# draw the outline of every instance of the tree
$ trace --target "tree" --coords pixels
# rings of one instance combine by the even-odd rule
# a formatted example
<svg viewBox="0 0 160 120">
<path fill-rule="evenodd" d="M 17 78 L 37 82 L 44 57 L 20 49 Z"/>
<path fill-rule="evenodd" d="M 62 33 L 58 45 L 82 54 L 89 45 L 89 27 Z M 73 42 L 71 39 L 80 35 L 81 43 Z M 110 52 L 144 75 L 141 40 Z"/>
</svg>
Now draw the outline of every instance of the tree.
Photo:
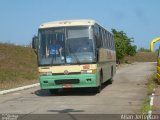
<svg viewBox="0 0 160 120">
<path fill-rule="evenodd" d="M 117 62 L 119 62 L 127 55 L 134 56 L 136 53 L 136 48 L 138 48 L 134 45 L 131 44 L 134 42 L 133 38 L 129 38 L 123 31 L 118 31 L 114 29 L 112 29 L 112 32 L 114 37 L 116 49 L 116 52 Z"/>
<path fill-rule="evenodd" d="M 138 49 L 138 52 L 151 52 L 150 49 L 148 49 L 141 47 L 143 48 Z"/>
</svg>

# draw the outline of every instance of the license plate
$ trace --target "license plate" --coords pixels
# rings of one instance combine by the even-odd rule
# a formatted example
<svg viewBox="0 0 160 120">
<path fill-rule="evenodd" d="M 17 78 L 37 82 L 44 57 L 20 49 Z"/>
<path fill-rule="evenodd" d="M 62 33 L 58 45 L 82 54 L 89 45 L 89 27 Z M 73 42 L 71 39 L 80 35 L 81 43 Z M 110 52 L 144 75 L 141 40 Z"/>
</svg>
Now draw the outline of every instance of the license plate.
<svg viewBox="0 0 160 120">
<path fill-rule="evenodd" d="M 73 87 L 69 84 L 65 84 L 64 86 L 63 84 L 63 88 L 69 88 Z"/>
</svg>

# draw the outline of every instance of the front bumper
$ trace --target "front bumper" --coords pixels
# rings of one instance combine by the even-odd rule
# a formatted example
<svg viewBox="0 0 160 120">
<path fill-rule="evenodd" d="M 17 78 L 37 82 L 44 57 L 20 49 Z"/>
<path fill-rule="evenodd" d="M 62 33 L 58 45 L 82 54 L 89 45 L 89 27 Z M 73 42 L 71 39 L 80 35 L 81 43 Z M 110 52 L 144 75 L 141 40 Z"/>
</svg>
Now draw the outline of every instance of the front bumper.
<svg viewBox="0 0 160 120">
<path fill-rule="evenodd" d="M 97 74 L 75 74 L 73 75 L 58 75 L 44 76 L 40 76 L 39 79 L 40 85 L 42 90 L 43 89 L 51 89 L 66 88 L 76 88 L 91 87 L 95 87 L 99 86 L 99 85 L 96 78 L 97 78 L 96 75 Z M 67 80 L 70 81 L 70 80 L 73 81 L 68 83 Z M 79 82 L 74 82 L 74 80 L 78 81 Z M 63 80 L 67 82 L 65 82 L 63 84 Z"/>
</svg>

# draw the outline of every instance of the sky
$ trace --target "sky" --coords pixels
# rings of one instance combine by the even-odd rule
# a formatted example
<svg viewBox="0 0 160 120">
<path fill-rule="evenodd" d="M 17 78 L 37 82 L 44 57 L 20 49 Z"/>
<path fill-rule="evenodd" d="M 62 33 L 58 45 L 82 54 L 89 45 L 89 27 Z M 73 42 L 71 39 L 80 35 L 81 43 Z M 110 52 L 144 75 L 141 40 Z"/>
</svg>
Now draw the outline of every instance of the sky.
<svg viewBox="0 0 160 120">
<path fill-rule="evenodd" d="M 37 34 L 39 25 L 46 22 L 61 20 L 76 19 L 93 19 L 97 21 L 101 25 L 109 31 L 111 31 L 111 29 L 115 29 L 119 31 L 124 31 L 129 38 L 134 38 L 134 44 L 139 48 L 143 47 L 149 49 L 149 45 L 151 40 L 155 38 L 160 37 L 160 14 L 159 10 L 160 0 L 0 0 L 0 42 L 6 43 L 12 43 L 20 45 L 26 45 L 31 43 L 32 37 Z M 155 47 L 158 47 L 158 43 L 156 43 Z"/>
</svg>

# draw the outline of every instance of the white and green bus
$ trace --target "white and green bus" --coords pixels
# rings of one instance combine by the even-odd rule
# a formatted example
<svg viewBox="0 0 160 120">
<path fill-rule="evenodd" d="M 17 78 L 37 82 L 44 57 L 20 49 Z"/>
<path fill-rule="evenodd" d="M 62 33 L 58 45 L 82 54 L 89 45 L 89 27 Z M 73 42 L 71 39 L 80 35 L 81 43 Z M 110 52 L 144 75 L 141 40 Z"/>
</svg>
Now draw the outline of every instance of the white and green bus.
<svg viewBox="0 0 160 120">
<path fill-rule="evenodd" d="M 104 82 L 108 81 L 112 82 L 112 79 L 116 72 L 116 57 L 115 46 L 114 42 L 113 35 L 101 26 L 94 20 L 66 20 L 62 21 L 58 21 L 45 23 L 40 25 L 38 32 L 38 36 L 33 37 L 32 45 L 35 50 L 37 54 L 38 63 L 39 71 L 39 80 L 41 89 L 49 89 L 51 93 L 57 93 L 58 89 L 67 88 L 93 88 L 97 93 L 101 91 L 101 87 Z"/>
</svg>

